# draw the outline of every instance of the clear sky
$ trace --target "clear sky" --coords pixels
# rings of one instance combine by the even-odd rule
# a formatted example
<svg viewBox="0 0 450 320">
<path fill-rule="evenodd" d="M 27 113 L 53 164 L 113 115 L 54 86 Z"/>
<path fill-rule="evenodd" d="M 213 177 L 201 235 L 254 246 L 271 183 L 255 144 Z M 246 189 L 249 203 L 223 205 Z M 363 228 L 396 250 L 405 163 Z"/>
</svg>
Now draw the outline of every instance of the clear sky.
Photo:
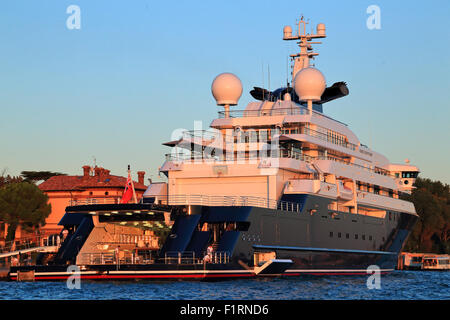
<svg viewBox="0 0 450 320">
<path fill-rule="evenodd" d="M 125 175 L 128 163 L 134 171 L 143 170 L 156 179 L 157 171 L 170 149 L 160 144 L 170 140 L 172 131 L 178 128 L 192 129 L 196 120 L 203 120 L 206 128 L 219 110 L 210 92 L 211 82 L 218 73 L 232 72 L 239 76 L 245 90 L 236 109 L 243 109 L 252 99 L 248 92 L 255 86 L 267 85 L 267 65 L 270 65 L 270 85 L 272 89 L 284 85 L 286 80 L 286 56 L 296 52 L 295 44 L 281 40 L 284 25 L 294 26 L 301 13 L 310 19 L 312 25 L 322 22 L 326 24 L 327 36 L 315 49 L 320 54 L 314 63 L 325 75 L 328 86 L 337 81 L 346 81 L 350 90 L 350 96 L 323 105 L 325 113 L 349 125 L 362 142 L 388 157 L 391 162 L 402 162 L 407 158 L 421 169 L 422 176 L 450 183 L 449 161 L 450 157 L 450 1 L 298 1 L 244 0 L 212 1 L 99 1 L 83 0 L 2 1 L 0 9 L 0 170 L 7 169 L 7 173 L 17 175 L 24 170 L 47 170 L 81 175 L 83 165 L 92 164 L 95 156 L 97 164 L 111 170 L 112 174 Z M 381 10 L 381 30 L 369 30 L 366 25 L 368 5 L 378 5 Z M 69 5 L 79 5 L 81 21 L 80 29 L 67 29 L 66 22 L 70 15 L 65 11 Z"/>
</svg>

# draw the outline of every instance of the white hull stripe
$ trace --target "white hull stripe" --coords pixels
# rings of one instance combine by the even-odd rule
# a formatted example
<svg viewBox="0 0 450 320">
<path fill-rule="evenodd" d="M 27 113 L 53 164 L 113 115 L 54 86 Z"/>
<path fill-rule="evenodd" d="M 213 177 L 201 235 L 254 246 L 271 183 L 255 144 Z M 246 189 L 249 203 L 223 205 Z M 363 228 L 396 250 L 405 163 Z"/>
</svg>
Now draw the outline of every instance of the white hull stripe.
<svg viewBox="0 0 450 320">
<path fill-rule="evenodd" d="M 108 271 L 80 271 L 80 275 L 93 275 L 122 274 L 213 274 L 236 273 L 243 273 L 241 274 L 255 273 L 251 270 L 155 270 L 145 270 L 141 271 L 131 270 L 130 271 L 124 270 L 120 271 L 114 270 Z M 77 273 L 63 272 L 35 272 L 35 276 L 40 276 L 47 275 L 45 276 L 58 275 L 74 275 Z M 10 273 L 11 276 L 17 276 L 17 273 Z"/>
<path fill-rule="evenodd" d="M 146 274 L 222 274 L 233 273 L 250 274 L 255 273 L 251 270 L 175 270 L 169 271 L 165 270 L 157 271 L 111 271 L 107 272 L 89 271 L 81 271 L 80 274 L 81 276 L 86 275 L 105 275 L 112 274 L 110 275 L 133 274 L 137 275 L 141 274 L 145 275 Z M 367 269 L 289 269 L 284 272 L 284 274 L 295 273 L 353 273 L 351 272 L 367 273 Z M 75 275 L 75 273 L 61 272 L 37 272 L 34 276 L 66 276 Z M 380 269 L 380 272 L 390 272 L 394 271 L 394 269 Z M 11 273 L 10 276 L 17 276 L 17 273 Z M 280 275 L 278 274 L 272 274 L 275 275 Z"/>
</svg>

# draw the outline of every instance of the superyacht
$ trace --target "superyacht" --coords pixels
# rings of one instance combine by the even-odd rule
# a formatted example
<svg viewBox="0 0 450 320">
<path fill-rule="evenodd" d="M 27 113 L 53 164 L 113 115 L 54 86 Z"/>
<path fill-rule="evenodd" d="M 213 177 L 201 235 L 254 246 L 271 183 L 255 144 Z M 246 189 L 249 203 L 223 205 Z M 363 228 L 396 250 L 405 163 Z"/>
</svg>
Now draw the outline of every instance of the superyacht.
<svg viewBox="0 0 450 320">
<path fill-rule="evenodd" d="M 233 73 L 222 73 L 214 79 L 211 90 L 217 104 L 223 108 L 207 130 L 186 131 L 176 139 L 163 143 L 171 149 L 159 170 L 167 178 L 166 182 L 151 183 L 139 203 L 74 203 L 66 208 L 66 213 L 60 223 L 70 232 L 55 255 L 40 260 L 35 266 L 12 267 L 10 275 L 14 281 L 20 272 L 33 272 L 35 280 L 65 279 L 71 274 L 65 270 L 70 263 L 79 266 L 82 279 L 128 279 L 132 278 L 173 279 L 208 279 L 269 276 L 334 275 L 367 274 L 368 266 L 377 265 L 383 273 L 394 270 L 401 250 L 418 217 L 413 204 L 401 199 L 401 193 L 410 191 L 420 169 L 412 165 L 390 163 L 386 157 L 363 144 L 347 125 L 324 114 L 324 105 L 349 94 L 349 89 L 344 81 L 327 84 L 324 74 L 312 65 L 311 61 L 319 55 L 312 48 L 315 39 L 326 38 L 326 26 L 319 22 L 314 33 L 306 33 L 307 23 L 301 18 L 294 33 L 290 25 L 283 28 L 283 40 L 297 42 L 300 52 L 291 55 L 291 82 L 275 90 L 255 87 L 249 92 L 255 100 L 242 109 L 236 107 L 243 91 L 241 80 Z"/>
</svg>

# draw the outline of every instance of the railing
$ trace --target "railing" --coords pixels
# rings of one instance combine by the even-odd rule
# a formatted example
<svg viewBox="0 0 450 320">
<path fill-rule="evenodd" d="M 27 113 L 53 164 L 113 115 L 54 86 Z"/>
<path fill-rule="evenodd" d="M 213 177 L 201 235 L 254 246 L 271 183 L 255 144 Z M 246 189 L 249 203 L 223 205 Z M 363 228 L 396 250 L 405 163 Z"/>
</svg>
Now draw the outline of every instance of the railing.
<svg viewBox="0 0 450 320">
<path fill-rule="evenodd" d="M 194 264 L 199 263 L 199 258 L 195 256 L 195 252 L 189 251 L 188 252 L 170 251 L 171 252 L 166 252 L 164 257 L 163 260 L 165 264 Z"/>
<path fill-rule="evenodd" d="M 70 202 L 70 206 L 84 205 L 103 204 L 119 204 L 121 200 L 121 198 L 117 197 L 101 197 L 97 198 L 93 198 L 75 199 L 71 199 Z"/>
<path fill-rule="evenodd" d="M 109 265 L 132 264 L 149 264 L 155 262 L 152 258 L 151 251 L 150 251 L 145 255 L 137 255 L 133 253 L 119 257 L 116 252 L 112 253 L 102 253 L 104 252 L 96 253 L 82 253 L 78 259 L 77 263 L 83 265 Z"/>
<path fill-rule="evenodd" d="M 175 251 L 177 252 L 166 252 L 164 259 L 164 263 L 169 264 L 199 264 L 203 263 L 224 264 L 229 263 L 230 259 L 230 255 L 229 252 L 223 251 L 215 251 L 209 254 L 205 252 L 199 256 L 195 256 L 195 252 L 181 252 Z"/>
<path fill-rule="evenodd" d="M 354 144 L 347 142 L 341 138 L 340 140 L 337 136 L 333 136 L 332 134 L 320 132 L 309 128 L 307 127 L 302 127 L 300 131 L 300 134 L 305 134 L 309 136 L 318 138 L 324 141 L 332 143 L 352 150 L 354 151 L 356 150 L 358 146 Z"/>
<path fill-rule="evenodd" d="M 297 105 L 293 105 L 292 107 L 288 108 L 277 108 L 275 103 L 271 109 L 255 110 L 230 110 L 228 113 L 228 117 L 232 118 L 253 117 L 271 116 L 286 115 L 309 115 L 310 111 L 305 107 Z M 313 114 L 317 116 L 326 118 L 344 125 L 346 126 L 348 125 L 344 123 L 327 116 L 319 112 L 313 110 Z M 218 119 L 226 118 L 226 111 L 218 111 Z"/>
<path fill-rule="evenodd" d="M 157 248 L 158 246 L 158 237 L 149 235 L 126 234 L 114 234 L 112 235 L 112 239 L 109 241 L 101 241 L 96 243 L 100 245 L 109 244 L 139 244 L 141 241 L 144 246 L 145 246 L 153 248 Z"/>
<path fill-rule="evenodd" d="M 281 149 L 279 154 L 280 158 L 290 158 L 298 160 L 307 162 L 311 162 L 314 161 L 315 157 L 312 157 L 297 151 L 285 149 Z"/>
<path fill-rule="evenodd" d="M 235 137 L 237 139 L 235 142 L 239 143 L 238 135 L 242 135 L 241 138 L 242 139 L 248 138 L 248 141 L 240 141 L 240 143 L 245 142 L 255 143 L 260 142 L 264 143 L 269 142 L 266 136 L 262 141 L 258 141 L 258 131 L 252 131 L 241 133 L 235 133 L 231 136 L 232 140 L 227 138 L 227 136 L 219 132 L 213 132 L 202 130 L 193 130 L 191 131 L 183 131 L 183 139 L 192 139 L 190 140 L 200 139 L 204 142 L 216 140 L 222 137 L 224 141 L 234 141 Z M 304 134 L 313 137 L 315 137 L 321 140 L 335 144 L 349 149 L 355 151 L 358 147 L 357 145 L 345 141 L 343 136 L 339 136 L 334 134 L 321 132 L 311 129 L 307 127 L 301 127 L 297 128 L 284 128 L 280 129 L 279 134 Z"/>
<path fill-rule="evenodd" d="M 292 212 L 300 212 L 302 208 L 301 204 L 295 202 L 291 202 L 250 196 L 226 196 L 204 195 L 169 195 L 169 205 L 192 205 L 215 206 L 248 206 L 266 208 Z"/>
<path fill-rule="evenodd" d="M 306 115 L 311 114 L 307 108 L 296 106 L 294 106 L 290 108 L 279 108 L 260 110 L 232 110 L 228 113 L 230 118 L 253 117 L 269 116 L 286 115 Z M 219 118 L 225 118 L 225 111 L 219 111 L 218 114 Z"/>
<path fill-rule="evenodd" d="M 216 139 L 221 136 L 221 132 L 213 132 L 205 130 L 191 130 L 187 131 L 182 132 L 182 138 L 185 139 L 196 139 L 200 138 L 206 140 L 212 140 Z"/>
<path fill-rule="evenodd" d="M 315 160 L 329 160 L 345 164 L 351 166 L 359 168 L 369 172 L 386 176 L 394 177 L 394 175 L 390 174 L 389 171 L 379 168 L 373 168 L 367 167 L 353 163 L 351 163 L 339 158 L 331 156 L 320 156 L 315 158 Z"/>
<path fill-rule="evenodd" d="M 316 160 L 329 160 L 341 163 L 347 165 L 362 169 L 369 172 L 395 178 L 389 171 L 379 168 L 372 168 L 352 163 L 340 158 L 328 155 L 326 156 L 319 156 L 315 157 L 306 155 L 297 151 L 290 150 L 284 149 L 280 149 L 273 152 L 273 154 L 269 157 L 250 158 L 248 155 L 243 154 L 240 158 L 221 160 L 217 157 L 213 158 L 204 157 L 201 153 L 198 153 L 193 155 L 185 153 L 170 154 L 166 154 L 166 161 L 172 161 L 183 162 L 196 161 L 200 162 L 207 161 L 219 161 L 232 162 L 240 160 L 252 160 L 254 161 L 258 159 L 261 160 L 265 158 L 289 158 L 307 162 L 311 163 Z"/>
<path fill-rule="evenodd" d="M 179 161 L 193 160 L 198 161 L 209 160 L 213 161 L 215 160 L 219 160 L 220 159 L 206 157 L 201 153 L 197 153 L 194 152 L 190 153 L 183 153 L 165 154 L 165 157 L 166 161 L 176 161 L 181 162 Z"/>
<path fill-rule="evenodd" d="M 152 258 L 151 254 L 144 256 L 132 254 L 128 256 L 118 257 L 116 253 L 85 253 L 81 254 L 78 264 L 85 265 L 109 265 L 132 264 L 134 265 L 139 264 L 151 264 L 157 262 L 167 264 L 201 264 L 205 263 L 220 264 L 225 264 L 230 262 L 230 256 L 229 252 L 221 251 L 215 251 L 208 255 L 207 253 L 203 253 L 199 256 L 195 256 L 195 252 L 189 251 L 180 252 L 176 251 L 165 253 L 164 257 L 157 259 Z"/>
<path fill-rule="evenodd" d="M 40 247 L 51 246 L 59 246 L 63 241 L 58 234 L 53 235 L 45 235 L 47 236 L 38 235 L 29 237 L 19 238 L 12 241 L 5 242 L 0 248 L 0 253 L 4 253 L 23 250 L 28 249 Z"/>
<path fill-rule="evenodd" d="M 238 157 L 235 159 L 220 159 L 218 156 L 214 157 L 209 157 L 200 153 L 175 153 L 173 154 L 165 154 L 166 161 L 182 162 L 199 161 L 226 161 L 224 162 L 239 160 L 255 160 L 258 158 L 251 158 L 244 154 L 242 154 L 242 157 Z M 290 150 L 284 149 L 274 150 L 271 157 L 259 157 L 259 159 L 268 158 L 278 158 L 276 157 L 285 158 L 291 158 L 304 161 L 311 162 L 316 158 L 301 153 L 297 151 Z"/>
<path fill-rule="evenodd" d="M 117 262 L 116 255 L 113 253 L 85 253 L 83 254 L 82 254 L 78 262 L 79 264 L 84 265 L 116 264 Z"/>
</svg>

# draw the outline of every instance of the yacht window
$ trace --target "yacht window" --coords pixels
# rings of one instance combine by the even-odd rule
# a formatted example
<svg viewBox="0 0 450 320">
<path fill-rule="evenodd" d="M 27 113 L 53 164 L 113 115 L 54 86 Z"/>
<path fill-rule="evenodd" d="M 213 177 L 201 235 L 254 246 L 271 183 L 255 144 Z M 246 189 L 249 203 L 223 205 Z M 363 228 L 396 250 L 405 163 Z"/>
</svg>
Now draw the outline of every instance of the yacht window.
<svg viewBox="0 0 450 320">
<path fill-rule="evenodd" d="M 236 230 L 239 231 L 248 231 L 250 224 L 250 222 L 244 221 L 240 222 L 236 222 Z"/>
<path fill-rule="evenodd" d="M 374 187 L 374 192 L 375 194 L 379 194 L 380 192 L 380 187 L 376 185 Z"/>
</svg>

